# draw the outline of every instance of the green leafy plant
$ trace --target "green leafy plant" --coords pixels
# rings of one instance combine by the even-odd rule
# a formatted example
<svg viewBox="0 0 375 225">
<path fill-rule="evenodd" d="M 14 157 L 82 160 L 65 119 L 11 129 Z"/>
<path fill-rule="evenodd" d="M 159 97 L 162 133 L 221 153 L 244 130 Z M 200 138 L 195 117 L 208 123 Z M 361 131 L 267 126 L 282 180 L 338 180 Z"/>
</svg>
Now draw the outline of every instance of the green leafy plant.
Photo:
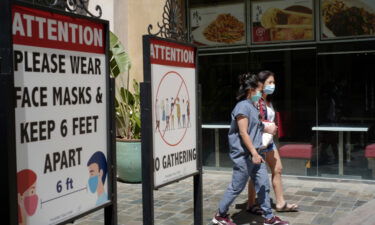
<svg viewBox="0 0 375 225">
<path fill-rule="evenodd" d="M 131 66 L 131 62 L 129 56 L 126 52 L 124 47 L 117 36 L 114 33 L 110 32 L 110 49 L 109 53 L 110 61 L 110 72 L 112 77 L 116 78 L 116 96 L 115 100 L 116 122 L 116 128 L 117 136 L 121 138 L 128 139 L 140 139 L 140 128 L 141 124 L 140 117 L 140 90 L 139 83 L 134 79 L 132 83 L 133 92 L 129 91 L 129 73 Z M 126 82 L 124 81 L 124 77 L 118 75 L 126 73 Z"/>
</svg>

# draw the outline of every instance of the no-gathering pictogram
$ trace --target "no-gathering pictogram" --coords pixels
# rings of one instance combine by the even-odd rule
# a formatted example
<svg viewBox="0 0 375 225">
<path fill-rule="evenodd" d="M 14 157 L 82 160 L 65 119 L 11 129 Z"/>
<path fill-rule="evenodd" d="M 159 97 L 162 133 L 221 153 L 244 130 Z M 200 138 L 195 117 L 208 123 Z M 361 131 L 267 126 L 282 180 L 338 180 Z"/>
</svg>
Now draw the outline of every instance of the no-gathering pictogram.
<svg viewBox="0 0 375 225">
<path fill-rule="evenodd" d="M 186 133 L 191 126 L 190 107 L 191 102 L 190 100 L 188 88 L 185 81 L 181 75 L 175 71 L 170 71 L 164 74 L 157 87 L 156 94 L 154 101 L 154 110 L 155 122 L 154 131 L 159 133 L 161 138 L 167 145 L 174 146 L 178 145 L 183 140 Z"/>
</svg>

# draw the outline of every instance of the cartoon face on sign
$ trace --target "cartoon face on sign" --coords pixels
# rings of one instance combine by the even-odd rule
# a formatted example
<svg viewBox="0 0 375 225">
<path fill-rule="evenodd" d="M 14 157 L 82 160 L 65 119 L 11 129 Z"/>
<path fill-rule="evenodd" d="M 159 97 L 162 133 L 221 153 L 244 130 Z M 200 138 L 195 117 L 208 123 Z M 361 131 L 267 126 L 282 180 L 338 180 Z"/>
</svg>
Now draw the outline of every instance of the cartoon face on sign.
<svg viewBox="0 0 375 225">
<path fill-rule="evenodd" d="M 31 216 L 35 214 L 38 204 L 38 196 L 36 193 L 36 185 L 37 177 L 36 173 L 31 170 L 27 169 L 23 170 L 22 170 L 17 173 L 17 180 L 18 202 L 18 211 L 19 217 L 18 221 L 20 225 L 25 225 L 26 223 L 26 218 L 27 216 Z"/>
<path fill-rule="evenodd" d="M 96 205 L 100 205 L 108 200 L 108 196 L 106 192 L 105 191 L 104 186 L 107 174 L 107 163 L 105 155 L 102 152 L 98 151 L 93 154 L 89 160 L 87 164 L 90 176 L 88 181 L 88 185 L 90 192 L 94 193 L 97 192 L 98 199 L 97 200 Z"/>
</svg>

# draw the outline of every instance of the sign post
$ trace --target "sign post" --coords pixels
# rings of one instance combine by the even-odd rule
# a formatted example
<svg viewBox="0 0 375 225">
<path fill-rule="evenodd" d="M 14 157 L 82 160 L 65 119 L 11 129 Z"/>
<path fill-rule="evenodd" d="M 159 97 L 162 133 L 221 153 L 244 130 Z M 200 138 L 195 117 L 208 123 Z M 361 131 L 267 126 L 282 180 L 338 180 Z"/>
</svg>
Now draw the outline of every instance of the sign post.
<svg viewBox="0 0 375 225">
<path fill-rule="evenodd" d="M 200 156 L 200 120 L 198 104 L 197 67 L 196 46 L 148 35 L 143 37 L 144 61 L 144 82 L 141 87 L 142 97 L 142 148 L 143 190 L 144 224 L 153 224 L 153 190 L 189 177 L 194 176 L 194 200 L 195 224 L 202 224 L 201 206 L 202 196 L 202 180 L 201 176 L 202 168 Z"/>
<path fill-rule="evenodd" d="M 7 59 L 1 62 L 1 78 L 7 81 L 2 83 L 1 96 L 9 101 L 2 102 L 1 121 L 1 129 L 7 128 L 9 140 L 0 140 L 5 143 L 9 161 L 8 168 L 8 178 L 10 190 L 10 197 L 16 206 L 9 205 L 10 224 L 63 224 L 74 220 L 102 208 L 105 208 L 105 224 L 117 224 L 116 185 L 114 131 L 114 82 L 109 79 L 108 56 L 109 34 L 107 21 L 100 20 L 19 2 L 2 1 L 1 8 L 7 16 L 5 27 L 7 31 L 1 47 L 3 57 L 3 51 L 8 51 Z M 6 122 L 7 118 L 12 124 Z"/>
<path fill-rule="evenodd" d="M 11 56 L 12 54 L 12 39 L 11 32 L 12 30 L 10 0 L 2 0 L 0 3 L 0 19 L 1 23 L 0 42 L 0 141 L 2 157 L 0 157 L 0 164 L 2 173 L 2 179 L 5 189 L 5 194 L 1 195 L 1 200 L 7 205 L 4 210 L 5 219 L 1 222 L 5 224 L 17 224 L 17 209 L 16 172 L 16 157 L 14 129 L 14 105 L 12 96 L 13 90 L 13 61 Z"/>
</svg>

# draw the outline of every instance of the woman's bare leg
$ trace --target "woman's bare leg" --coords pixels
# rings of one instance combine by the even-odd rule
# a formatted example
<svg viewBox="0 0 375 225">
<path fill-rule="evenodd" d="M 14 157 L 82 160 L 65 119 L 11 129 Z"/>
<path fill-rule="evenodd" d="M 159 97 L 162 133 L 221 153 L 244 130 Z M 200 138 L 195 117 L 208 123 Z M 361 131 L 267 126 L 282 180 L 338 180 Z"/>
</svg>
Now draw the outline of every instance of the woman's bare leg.
<svg viewBox="0 0 375 225">
<path fill-rule="evenodd" d="M 282 165 L 280 156 L 278 150 L 274 149 L 273 151 L 267 152 L 266 157 L 266 161 L 270 168 L 272 173 L 272 183 L 275 194 L 276 200 L 276 208 L 281 208 L 285 205 L 285 201 L 283 191 L 281 175 L 282 173 Z M 294 204 L 289 204 L 285 207 L 289 208 L 294 209 L 298 207 L 298 205 Z"/>
<path fill-rule="evenodd" d="M 255 200 L 256 198 L 256 194 L 255 190 L 254 185 L 251 179 L 250 179 L 248 183 L 248 199 L 247 208 L 249 208 L 255 205 L 256 204 Z"/>
</svg>

